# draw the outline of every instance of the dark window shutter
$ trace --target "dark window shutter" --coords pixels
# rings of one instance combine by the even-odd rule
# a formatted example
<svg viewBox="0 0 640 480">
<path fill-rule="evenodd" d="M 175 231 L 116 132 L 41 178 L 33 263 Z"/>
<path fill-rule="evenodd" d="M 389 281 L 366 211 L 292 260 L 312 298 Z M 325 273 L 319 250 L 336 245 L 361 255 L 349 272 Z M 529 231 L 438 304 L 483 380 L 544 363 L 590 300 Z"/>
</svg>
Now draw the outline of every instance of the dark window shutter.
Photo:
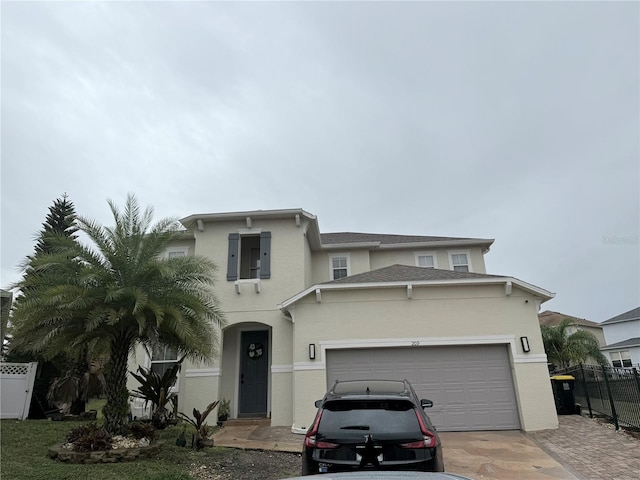
<svg viewBox="0 0 640 480">
<path fill-rule="evenodd" d="M 238 279 L 238 255 L 239 241 L 240 235 L 237 233 L 230 233 L 229 236 L 228 264 L 227 275 L 227 281 L 234 281 Z"/>
<path fill-rule="evenodd" d="M 261 232 L 260 239 L 260 279 L 269 279 L 271 275 L 270 268 L 270 260 L 271 236 L 271 232 Z"/>
</svg>

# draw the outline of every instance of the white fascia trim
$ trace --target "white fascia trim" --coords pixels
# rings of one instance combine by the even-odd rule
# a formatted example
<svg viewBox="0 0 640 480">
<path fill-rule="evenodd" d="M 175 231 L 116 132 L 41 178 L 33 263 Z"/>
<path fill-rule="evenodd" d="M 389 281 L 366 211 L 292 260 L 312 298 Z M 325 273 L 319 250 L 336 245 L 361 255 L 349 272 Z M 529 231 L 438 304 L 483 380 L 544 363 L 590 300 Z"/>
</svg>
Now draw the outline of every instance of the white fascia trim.
<svg viewBox="0 0 640 480">
<path fill-rule="evenodd" d="M 509 282 L 530 293 L 543 298 L 543 302 L 554 298 L 556 294 L 527 283 L 512 277 L 491 277 L 489 278 L 474 278 L 451 280 L 409 281 L 389 282 L 350 283 L 334 284 L 316 284 L 306 289 L 278 305 L 278 308 L 283 311 L 288 311 L 290 306 L 311 293 L 324 290 L 378 289 L 381 288 L 406 288 L 409 284 L 414 287 L 445 286 L 488 285 L 505 285 Z"/>
<path fill-rule="evenodd" d="M 218 377 L 222 374 L 220 368 L 209 368 L 207 369 L 187 369 L 185 372 L 185 378 L 208 377 Z"/>
<path fill-rule="evenodd" d="M 240 220 L 245 221 L 247 216 L 255 218 L 261 217 L 274 218 L 295 218 L 295 215 L 299 215 L 310 220 L 317 220 L 316 216 L 301 209 L 283 209 L 281 210 L 259 210 L 239 212 L 214 213 L 202 214 L 196 214 L 185 217 L 179 220 L 182 224 L 189 223 L 201 219 L 206 222 L 211 221 L 219 221 Z"/>
<path fill-rule="evenodd" d="M 272 365 L 271 368 L 271 372 L 274 373 L 292 373 L 293 371 L 293 365 Z"/>
<path fill-rule="evenodd" d="M 389 348 L 394 347 L 410 347 L 415 348 L 433 346 L 483 345 L 498 344 L 509 345 L 511 354 L 514 364 L 521 363 L 547 363 L 547 358 L 545 354 L 522 354 L 517 351 L 516 335 L 490 335 L 486 336 L 452 337 L 417 337 L 389 339 L 360 339 L 320 341 L 320 356 L 319 361 L 313 362 L 294 362 L 294 371 L 326 370 L 326 351 L 333 349 Z"/>
</svg>

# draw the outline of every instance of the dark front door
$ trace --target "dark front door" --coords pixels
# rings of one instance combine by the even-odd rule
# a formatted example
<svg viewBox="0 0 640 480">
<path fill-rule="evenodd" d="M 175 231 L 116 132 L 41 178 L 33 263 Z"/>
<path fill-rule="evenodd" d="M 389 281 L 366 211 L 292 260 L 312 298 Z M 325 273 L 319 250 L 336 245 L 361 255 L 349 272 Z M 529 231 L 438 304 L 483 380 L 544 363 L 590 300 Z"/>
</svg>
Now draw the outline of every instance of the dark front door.
<svg viewBox="0 0 640 480">
<path fill-rule="evenodd" d="M 268 359 L 268 331 L 247 331 L 241 333 L 241 343 L 239 416 L 267 416 Z"/>
</svg>

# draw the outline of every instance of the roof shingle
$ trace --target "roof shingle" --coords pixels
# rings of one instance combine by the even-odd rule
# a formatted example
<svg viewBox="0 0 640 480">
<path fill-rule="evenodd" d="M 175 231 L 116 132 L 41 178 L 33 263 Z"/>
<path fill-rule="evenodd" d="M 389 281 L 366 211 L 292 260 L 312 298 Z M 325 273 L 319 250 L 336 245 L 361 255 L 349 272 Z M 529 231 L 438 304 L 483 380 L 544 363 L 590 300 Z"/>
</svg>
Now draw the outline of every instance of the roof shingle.
<svg viewBox="0 0 640 480">
<path fill-rule="evenodd" d="M 616 316 L 602 322 L 604 324 L 609 323 L 613 323 L 623 321 L 635 320 L 640 319 L 640 307 L 638 307 L 622 314 Z"/>
<path fill-rule="evenodd" d="M 383 244 L 394 244 L 417 243 L 436 242 L 440 241 L 444 242 L 448 241 L 465 240 L 476 240 L 480 243 L 492 243 L 494 240 L 486 239 L 463 238 L 455 237 L 421 236 L 417 235 L 372 234 L 368 233 L 343 232 L 338 232 L 334 233 L 320 233 L 322 245 L 335 244 L 365 243 L 376 242 Z"/>
<path fill-rule="evenodd" d="M 505 278 L 501 276 L 468 272 L 463 272 L 403 265 L 397 264 L 371 271 L 353 275 L 329 282 L 324 283 L 327 284 L 373 283 L 413 281 L 452 280 L 484 278 Z"/>
<path fill-rule="evenodd" d="M 572 320 L 575 324 L 584 326 L 595 327 L 602 327 L 598 323 L 568 315 L 559 312 L 549 311 L 544 311 L 538 315 L 540 325 L 550 326 L 554 326 L 559 325 L 562 320 L 567 319 Z"/>
</svg>

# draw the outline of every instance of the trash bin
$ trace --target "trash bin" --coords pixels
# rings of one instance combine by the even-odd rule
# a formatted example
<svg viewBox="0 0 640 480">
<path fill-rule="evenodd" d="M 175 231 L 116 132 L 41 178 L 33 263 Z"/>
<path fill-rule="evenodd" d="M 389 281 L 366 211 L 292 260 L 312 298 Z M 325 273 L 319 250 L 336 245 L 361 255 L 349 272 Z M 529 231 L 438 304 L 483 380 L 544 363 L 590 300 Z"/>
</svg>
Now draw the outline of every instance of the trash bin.
<svg viewBox="0 0 640 480">
<path fill-rule="evenodd" d="M 561 415 L 569 415 L 577 413 L 574 391 L 575 383 L 575 378 L 570 375 L 557 375 L 550 377 L 551 379 L 556 407 L 557 413 Z"/>
</svg>

